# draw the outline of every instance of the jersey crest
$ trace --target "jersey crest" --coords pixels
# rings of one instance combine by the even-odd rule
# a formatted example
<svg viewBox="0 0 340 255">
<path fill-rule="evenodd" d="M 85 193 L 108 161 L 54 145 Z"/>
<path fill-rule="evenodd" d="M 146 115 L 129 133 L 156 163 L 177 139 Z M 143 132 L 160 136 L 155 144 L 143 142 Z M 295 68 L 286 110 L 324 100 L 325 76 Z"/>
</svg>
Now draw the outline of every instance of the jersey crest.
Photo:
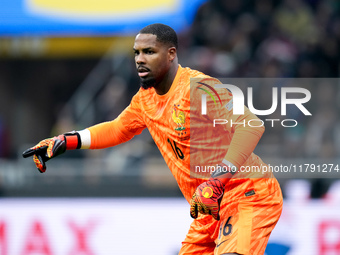
<svg viewBox="0 0 340 255">
<path fill-rule="evenodd" d="M 184 123 L 185 125 L 185 116 L 184 112 L 178 109 L 179 104 L 178 106 L 174 105 L 172 113 L 172 120 L 174 121 L 176 125 L 175 130 L 177 131 L 181 131 L 185 130 Z"/>
</svg>

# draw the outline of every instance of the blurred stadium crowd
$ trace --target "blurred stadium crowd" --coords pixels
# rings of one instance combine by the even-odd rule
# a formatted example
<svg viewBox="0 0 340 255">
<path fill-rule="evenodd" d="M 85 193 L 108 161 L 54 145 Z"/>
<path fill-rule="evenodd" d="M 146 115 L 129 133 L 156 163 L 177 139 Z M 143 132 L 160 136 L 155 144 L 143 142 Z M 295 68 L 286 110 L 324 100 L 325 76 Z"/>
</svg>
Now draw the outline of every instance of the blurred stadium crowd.
<svg viewBox="0 0 340 255">
<path fill-rule="evenodd" d="M 187 65 L 217 77 L 255 77 L 272 78 L 276 77 L 287 78 L 324 78 L 339 77 L 340 71 L 340 1 L 304 0 L 293 0 L 273 1 L 269 0 L 247 1 L 227 1 L 213 0 L 207 2 L 199 9 L 194 23 L 187 32 L 180 34 L 182 38 L 180 60 Z M 267 130 L 264 139 L 268 138 L 271 142 L 282 145 L 281 155 L 288 157 L 340 157 L 339 106 L 340 93 L 338 85 L 335 80 L 320 79 L 317 84 L 306 87 L 311 91 L 313 103 L 313 121 L 302 120 L 303 125 L 299 128 L 289 130 L 278 128 Z M 259 86 L 259 94 L 264 105 L 270 105 L 272 99 L 270 95 L 271 91 L 265 86 Z M 277 132 L 274 137 L 268 133 L 272 131 Z M 295 111 L 287 114 L 294 115 Z"/>
<path fill-rule="evenodd" d="M 339 47 L 340 33 L 339 2 L 324 0 L 293 0 L 273 1 L 269 0 L 249 1 L 228 1 L 212 0 L 201 6 L 192 25 L 187 33 L 183 33 L 182 47 L 185 47 L 192 65 L 196 68 L 216 76 L 251 77 L 339 77 Z"/>
<path fill-rule="evenodd" d="M 340 72 L 340 2 L 336 0 L 241 0 L 237 1 L 217 0 L 209 0 L 199 8 L 192 25 L 179 33 L 179 61 L 182 66 L 188 66 L 216 77 L 265 78 L 314 78 L 320 82 L 307 86 L 313 96 L 309 107 L 314 117 L 306 118 L 293 110 L 287 114 L 299 120 L 299 126 L 291 129 L 277 127 L 267 130 L 259 146 L 259 155 L 264 158 L 269 157 L 279 157 L 287 159 L 301 158 L 338 159 L 340 155 L 340 85 L 338 79 Z M 46 60 L 14 57 L 0 60 L 0 105 L 2 110 L 0 114 L 0 157 L 9 159 L 17 157 L 23 143 L 28 144 L 33 143 L 45 137 L 74 129 L 78 129 L 103 121 L 113 119 L 128 104 L 131 97 L 139 87 L 132 54 L 124 54 L 118 68 L 114 71 L 93 70 L 100 64 L 102 60 L 91 58 Z M 92 118 L 82 123 L 69 102 L 91 70 L 93 84 L 99 84 L 100 89 L 94 90 L 91 110 Z M 261 104 L 264 108 L 271 105 L 271 94 L 267 86 L 259 86 L 256 93 L 261 99 Z M 126 150 L 127 155 L 136 159 L 145 157 L 144 151 L 145 144 L 140 143 L 136 143 Z M 150 139 L 142 135 L 142 139 L 147 139 L 152 151 L 156 149 Z M 94 156 L 112 156 L 109 152 L 99 153 Z M 317 196 L 322 196 L 325 191 L 321 191 Z M 81 157 L 89 155 L 82 153 Z M 94 86 L 89 85 L 90 91 Z M 125 147 L 120 147 L 123 152 Z"/>
</svg>

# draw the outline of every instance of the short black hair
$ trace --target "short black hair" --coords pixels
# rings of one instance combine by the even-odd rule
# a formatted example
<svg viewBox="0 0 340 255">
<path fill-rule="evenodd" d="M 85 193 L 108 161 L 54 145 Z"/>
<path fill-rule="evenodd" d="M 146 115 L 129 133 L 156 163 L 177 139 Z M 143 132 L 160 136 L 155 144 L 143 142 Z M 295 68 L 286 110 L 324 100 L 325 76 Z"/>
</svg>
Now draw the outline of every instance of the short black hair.
<svg viewBox="0 0 340 255">
<path fill-rule="evenodd" d="M 158 41 L 162 43 L 168 44 L 173 47 L 178 48 L 178 41 L 176 32 L 171 27 L 164 24 L 158 23 L 154 23 L 156 24 L 151 24 L 145 27 L 138 32 L 141 34 L 151 34 L 156 35 Z"/>
</svg>

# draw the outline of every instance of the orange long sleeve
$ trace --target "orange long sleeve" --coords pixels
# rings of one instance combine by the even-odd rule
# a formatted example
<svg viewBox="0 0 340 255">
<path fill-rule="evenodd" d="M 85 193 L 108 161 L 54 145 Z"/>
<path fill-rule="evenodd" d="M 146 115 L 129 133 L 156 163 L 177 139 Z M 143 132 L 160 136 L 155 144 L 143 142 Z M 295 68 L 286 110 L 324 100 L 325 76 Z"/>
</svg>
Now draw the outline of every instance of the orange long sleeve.
<svg viewBox="0 0 340 255">
<path fill-rule="evenodd" d="M 131 103 L 115 120 L 98 124 L 88 128 L 91 134 L 91 144 L 90 149 L 101 149 L 114 146 L 122 143 L 132 139 L 135 135 L 139 135 L 146 127 L 140 113 L 141 110 L 139 104 L 139 100 L 137 100 L 136 96 L 132 99 Z"/>
<path fill-rule="evenodd" d="M 109 122 L 104 122 L 94 126 L 88 128 L 91 134 L 91 144 L 90 149 L 101 149 L 111 147 L 120 144 L 129 140 L 134 136 L 134 134 L 126 132 L 124 132 L 124 129 L 117 119 Z"/>
<path fill-rule="evenodd" d="M 265 130 L 265 126 L 255 126 L 254 122 L 252 126 L 249 125 L 249 121 L 260 120 L 257 116 L 250 112 L 250 110 L 245 106 L 245 111 L 244 115 L 234 115 L 231 117 L 234 123 L 241 123 L 236 125 L 232 127 L 234 134 L 230 144 L 229 149 L 225 157 L 225 159 L 233 164 L 238 168 L 244 164 L 249 157 L 253 152 L 258 143 L 262 136 Z"/>
<path fill-rule="evenodd" d="M 228 151 L 225 158 L 227 160 L 238 168 L 243 165 L 252 153 L 257 145 L 265 129 L 264 127 L 243 127 L 243 126 L 236 129 L 234 134 Z"/>
</svg>

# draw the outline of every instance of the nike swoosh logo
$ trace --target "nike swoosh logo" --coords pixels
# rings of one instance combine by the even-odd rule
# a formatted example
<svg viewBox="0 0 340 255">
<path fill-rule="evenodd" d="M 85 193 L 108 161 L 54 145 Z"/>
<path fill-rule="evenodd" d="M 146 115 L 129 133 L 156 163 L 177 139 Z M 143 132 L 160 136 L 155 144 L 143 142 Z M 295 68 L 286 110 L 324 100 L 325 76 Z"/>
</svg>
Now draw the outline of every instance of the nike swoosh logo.
<svg viewBox="0 0 340 255">
<path fill-rule="evenodd" d="M 229 240 L 230 239 L 227 239 L 223 241 L 217 245 L 216 244 L 216 249 L 218 247 L 225 242 Z"/>
</svg>

